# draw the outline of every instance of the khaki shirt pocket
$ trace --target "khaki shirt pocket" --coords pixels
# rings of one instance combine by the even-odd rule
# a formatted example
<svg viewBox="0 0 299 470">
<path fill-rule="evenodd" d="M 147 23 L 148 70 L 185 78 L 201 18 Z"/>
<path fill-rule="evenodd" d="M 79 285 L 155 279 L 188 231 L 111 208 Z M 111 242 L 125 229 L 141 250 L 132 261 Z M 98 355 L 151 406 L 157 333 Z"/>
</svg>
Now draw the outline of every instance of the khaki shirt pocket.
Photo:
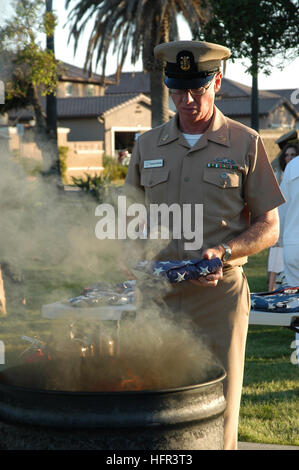
<svg viewBox="0 0 299 470">
<path fill-rule="evenodd" d="M 146 169 L 142 171 L 141 176 L 140 183 L 145 189 L 146 198 L 149 202 L 154 203 L 158 203 L 167 202 L 167 191 L 169 175 L 169 169 L 157 169 Z"/>
<path fill-rule="evenodd" d="M 242 177 L 241 173 L 225 169 L 205 168 L 203 176 L 204 196 L 204 211 L 208 211 L 209 214 L 229 220 L 231 220 L 239 214 L 240 214 L 244 206 L 243 192 L 242 187 Z"/>
<path fill-rule="evenodd" d="M 225 169 L 206 168 L 204 171 L 204 178 L 203 176 L 204 181 L 224 189 L 229 188 L 238 188 L 241 184 L 241 174 L 234 172 L 229 171 Z"/>
</svg>

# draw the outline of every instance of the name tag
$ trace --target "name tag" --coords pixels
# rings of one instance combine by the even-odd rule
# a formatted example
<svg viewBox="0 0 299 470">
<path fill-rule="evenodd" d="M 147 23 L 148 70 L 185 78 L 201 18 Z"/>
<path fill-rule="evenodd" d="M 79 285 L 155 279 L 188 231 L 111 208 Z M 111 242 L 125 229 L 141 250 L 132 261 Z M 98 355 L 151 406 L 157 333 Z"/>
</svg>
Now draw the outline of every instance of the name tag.
<svg viewBox="0 0 299 470">
<path fill-rule="evenodd" d="M 144 161 L 144 168 L 148 168 L 163 167 L 164 163 L 164 160 L 162 159 L 156 159 L 154 160 L 148 160 Z"/>
</svg>

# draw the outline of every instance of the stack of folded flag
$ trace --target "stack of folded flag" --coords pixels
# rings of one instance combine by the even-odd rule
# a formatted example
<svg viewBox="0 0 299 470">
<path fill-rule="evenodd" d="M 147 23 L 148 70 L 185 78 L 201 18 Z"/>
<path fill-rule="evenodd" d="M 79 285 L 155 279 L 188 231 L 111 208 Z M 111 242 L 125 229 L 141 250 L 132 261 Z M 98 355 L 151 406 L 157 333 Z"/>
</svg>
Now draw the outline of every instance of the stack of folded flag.
<svg viewBox="0 0 299 470">
<path fill-rule="evenodd" d="M 259 310 L 280 313 L 284 313 L 299 312 L 299 287 L 286 287 L 271 292 L 253 293 L 251 295 L 251 310 Z"/>
<path fill-rule="evenodd" d="M 145 272 L 158 278 L 163 277 L 172 283 L 178 283 L 184 281 L 196 280 L 197 279 L 211 274 L 215 274 L 222 265 L 222 261 L 218 258 L 211 259 L 197 259 L 189 260 L 149 261 L 140 261 L 135 268 L 136 270 Z"/>
</svg>

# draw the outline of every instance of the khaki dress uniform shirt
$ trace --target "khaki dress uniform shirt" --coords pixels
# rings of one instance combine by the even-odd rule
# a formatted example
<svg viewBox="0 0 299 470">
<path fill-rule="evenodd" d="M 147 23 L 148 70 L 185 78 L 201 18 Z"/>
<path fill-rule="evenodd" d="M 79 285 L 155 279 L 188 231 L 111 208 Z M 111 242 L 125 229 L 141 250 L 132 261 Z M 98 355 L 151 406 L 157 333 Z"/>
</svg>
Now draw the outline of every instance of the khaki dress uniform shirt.
<svg viewBox="0 0 299 470">
<path fill-rule="evenodd" d="M 132 195 L 132 187 L 136 192 L 138 199 L 150 203 L 203 204 L 203 248 L 195 252 L 184 250 L 184 238 L 170 241 L 166 247 L 156 257 L 160 259 L 185 259 L 200 258 L 202 250 L 230 240 L 246 230 L 249 225 L 249 212 L 253 219 L 282 204 L 284 200 L 267 157 L 263 144 L 257 132 L 226 117 L 215 106 L 213 117 L 209 128 L 191 149 L 179 129 L 177 115 L 168 122 L 140 136 L 133 153 L 126 181 L 127 193 Z M 243 258 L 227 263 L 224 267 L 223 280 L 219 281 L 216 287 L 201 287 L 188 282 L 171 285 L 163 300 L 171 317 L 198 332 L 227 371 L 227 378 L 224 384 L 224 391 L 227 403 L 224 421 L 224 449 L 236 449 L 239 410 L 243 377 L 245 349 L 250 305 L 250 296 L 247 282 L 242 267 L 247 259 Z M 163 167 L 145 168 L 143 162 L 162 158 L 164 162 Z"/>
<path fill-rule="evenodd" d="M 178 127 L 178 119 L 177 115 L 167 123 L 144 134 L 139 138 L 133 153 L 127 177 L 126 184 L 139 189 L 145 203 L 160 204 L 203 204 L 203 246 L 201 251 L 192 252 L 184 250 L 185 239 L 175 240 L 169 243 L 167 258 L 171 255 L 172 259 L 187 259 L 199 257 L 204 249 L 228 241 L 242 232 L 248 227 L 248 212 L 243 208 L 246 203 L 253 218 L 280 205 L 284 200 L 279 189 L 259 135 L 253 130 L 237 122 L 227 118 L 215 107 L 214 117 L 209 128 L 191 149 Z M 209 163 L 225 162 L 230 160 L 238 169 L 208 167 Z M 144 168 L 144 161 L 163 159 L 163 167 Z M 243 265 L 246 259 L 234 260 L 233 265 Z M 158 258 L 165 257 L 164 253 Z"/>
</svg>

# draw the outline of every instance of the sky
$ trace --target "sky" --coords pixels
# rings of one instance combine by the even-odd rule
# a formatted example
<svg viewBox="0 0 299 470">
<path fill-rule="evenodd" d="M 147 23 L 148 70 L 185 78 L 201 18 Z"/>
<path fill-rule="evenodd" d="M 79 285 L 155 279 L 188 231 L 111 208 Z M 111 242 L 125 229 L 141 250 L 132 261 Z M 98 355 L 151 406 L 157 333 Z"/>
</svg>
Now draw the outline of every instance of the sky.
<svg viewBox="0 0 299 470">
<path fill-rule="evenodd" d="M 65 0 L 53 0 L 53 8 L 58 17 L 58 25 L 55 32 L 55 51 L 56 57 L 60 60 L 76 66 L 83 67 L 84 63 L 90 28 L 87 27 L 75 56 L 73 50 L 73 40 L 68 45 L 69 26 L 65 26 L 67 19 L 67 13 L 64 6 Z M 279 61 L 273 56 L 273 65 L 270 76 L 260 73 L 259 76 L 259 89 L 266 89 L 299 88 L 299 81 L 298 77 L 299 65 L 299 58 L 290 62 L 285 62 L 283 71 L 278 69 L 277 65 Z M 245 72 L 247 66 L 249 65 L 249 61 L 242 60 L 238 60 L 233 63 L 228 59 L 226 70 L 225 77 L 236 81 L 246 85 L 251 86 L 251 76 Z M 191 34 L 188 26 L 182 17 L 179 20 L 179 26 L 180 40 L 186 40 L 191 39 Z M 133 66 L 127 58 L 122 71 L 142 71 L 142 64 L 141 60 Z M 111 54 L 106 67 L 106 75 L 110 75 L 116 72 L 116 58 Z M 11 0 L 0 0 L 0 5 L 3 18 L 11 13 L 9 6 Z M 102 74 L 100 66 L 92 71 Z M 129 52 L 128 57 L 131 57 Z"/>
</svg>

